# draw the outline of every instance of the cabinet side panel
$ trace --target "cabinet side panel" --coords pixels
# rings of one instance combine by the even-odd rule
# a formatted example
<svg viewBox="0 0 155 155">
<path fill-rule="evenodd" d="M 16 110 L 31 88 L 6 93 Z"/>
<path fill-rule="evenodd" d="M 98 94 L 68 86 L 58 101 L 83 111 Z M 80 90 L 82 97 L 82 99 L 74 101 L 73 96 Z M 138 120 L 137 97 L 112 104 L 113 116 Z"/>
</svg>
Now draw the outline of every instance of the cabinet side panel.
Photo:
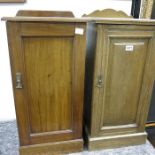
<svg viewBox="0 0 155 155">
<path fill-rule="evenodd" d="M 87 128 L 90 129 L 91 117 L 91 104 L 92 100 L 91 102 L 93 79 L 94 63 L 95 52 L 96 44 L 96 25 L 90 22 L 90 23 L 87 24 L 87 41 L 86 56 L 85 73 L 85 93 L 84 91 L 85 95 L 84 102 L 85 102 L 84 107 L 84 120 L 86 126 L 87 124 Z"/>
</svg>

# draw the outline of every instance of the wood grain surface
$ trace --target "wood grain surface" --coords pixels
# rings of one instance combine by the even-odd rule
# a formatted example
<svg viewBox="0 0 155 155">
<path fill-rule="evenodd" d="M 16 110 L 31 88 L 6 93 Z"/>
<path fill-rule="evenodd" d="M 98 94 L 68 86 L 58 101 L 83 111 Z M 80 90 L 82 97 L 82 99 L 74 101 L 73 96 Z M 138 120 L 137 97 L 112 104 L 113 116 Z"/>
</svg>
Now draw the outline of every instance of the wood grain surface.
<svg viewBox="0 0 155 155">
<path fill-rule="evenodd" d="M 29 38 L 25 37 L 23 40 L 24 50 L 25 65 L 27 84 L 28 93 L 29 99 L 28 104 L 29 102 L 29 114 L 31 125 L 31 133 L 46 132 L 52 131 L 67 130 L 71 130 L 72 118 L 71 88 L 71 81 L 72 83 L 71 74 L 71 69 L 72 61 L 71 63 L 72 57 L 72 43 L 73 41 L 71 37 L 66 38 L 62 37 L 61 38 L 57 37 L 51 38 L 45 37 Z"/>
<path fill-rule="evenodd" d="M 73 13 L 69 11 L 52 11 L 38 10 L 19 10 L 16 15 L 17 16 L 26 16 L 30 17 L 28 16 L 33 17 L 74 17 Z"/>
<path fill-rule="evenodd" d="M 107 8 L 109 9 L 100 10 L 96 10 L 88 14 L 85 14 L 82 16 L 87 17 L 95 17 L 110 18 L 132 18 L 132 16 L 128 16 L 127 14 L 122 11 L 117 11 L 113 9 Z"/>
<path fill-rule="evenodd" d="M 89 82 L 89 76 L 93 77 L 93 82 L 88 84 L 92 86 L 88 86 L 87 82 L 85 86 L 87 92 L 85 91 L 86 99 L 87 97 L 90 99 L 85 101 L 85 112 L 90 115 L 86 117 L 85 122 L 86 130 L 85 132 L 87 136 L 86 140 L 88 144 L 88 148 L 92 149 L 103 148 L 109 148 L 110 143 L 112 147 L 118 147 L 123 144 L 131 145 L 131 143 L 128 143 L 128 138 L 121 140 L 118 136 L 126 136 L 130 135 L 134 140 L 134 134 L 144 132 L 145 127 L 145 123 L 147 116 L 155 74 L 153 70 L 155 66 L 154 57 L 154 27 L 150 25 L 150 26 L 121 25 L 106 25 L 103 23 L 98 23 L 95 27 L 93 23 L 89 23 L 89 27 L 91 27 L 87 33 L 93 33 L 92 31 L 96 32 L 97 37 L 95 41 L 96 45 L 92 44 L 87 48 L 89 55 L 86 59 L 86 64 L 93 64 L 92 68 L 87 69 L 87 77 Z M 141 136 L 132 144 L 144 143 L 146 136 Z M 101 85 L 98 84 L 99 79 L 101 80 Z M 95 49 L 94 52 L 90 51 L 96 47 L 96 51 Z M 128 50 L 128 47 L 132 47 L 132 50 Z M 92 97 L 88 96 L 92 92 Z M 95 138 L 94 142 L 90 141 Z M 91 88 L 89 91 L 87 87 Z M 107 137 L 111 136 L 111 138 Z M 114 138 L 116 135 L 116 139 Z"/>
<path fill-rule="evenodd" d="M 50 152 L 54 152 L 58 151 L 60 146 L 62 153 L 63 151 L 62 147 L 68 151 L 77 151 L 82 149 L 82 132 L 83 100 L 84 78 L 85 59 L 86 37 L 86 24 L 78 23 L 41 23 L 7 22 L 7 28 L 10 56 L 12 75 L 17 121 L 19 132 L 20 146 L 26 146 L 23 152 L 29 152 L 34 153 L 38 148 L 40 153 L 41 148 L 46 149 L 46 143 L 51 143 L 51 148 Z M 21 77 L 22 89 L 16 89 L 16 73 L 21 73 Z M 82 29 L 83 34 L 79 34 L 75 33 L 75 28 Z M 32 144 L 36 149 L 31 151 Z M 33 145 L 37 144 L 41 145 L 38 147 Z M 75 143 L 70 141 L 75 140 Z M 68 149 L 64 148 L 68 146 Z"/>
</svg>

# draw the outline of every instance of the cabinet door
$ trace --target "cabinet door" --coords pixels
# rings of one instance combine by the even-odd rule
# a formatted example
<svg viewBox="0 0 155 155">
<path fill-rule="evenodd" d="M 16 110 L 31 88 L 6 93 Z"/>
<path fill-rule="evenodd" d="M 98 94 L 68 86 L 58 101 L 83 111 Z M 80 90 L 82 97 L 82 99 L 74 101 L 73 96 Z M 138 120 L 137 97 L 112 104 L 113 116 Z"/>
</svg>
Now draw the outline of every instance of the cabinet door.
<svg viewBox="0 0 155 155">
<path fill-rule="evenodd" d="M 38 143 L 53 142 L 71 140 L 78 138 L 81 138 L 82 120 L 83 100 L 84 56 L 85 58 L 85 33 L 82 35 L 75 34 L 75 28 L 85 29 L 85 25 L 81 24 L 69 23 L 24 23 L 8 22 L 7 24 L 12 72 L 13 85 L 14 91 L 16 111 L 19 130 L 20 141 L 21 145 L 34 144 Z"/>
<path fill-rule="evenodd" d="M 144 124 L 146 119 L 151 92 L 153 84 L 153 59 L 151 59 L 153 56 L 154 31 L 150 28 L 144 31 L 144 27 L 122 26 L 117 26 L 105 27 L 99 26 L 98 28 L 100 33 L 98 37 L 100 44 L 97 52 L 96 53 L 96 60 L 95 64 L 93 97 L 92 100 L 94 113 L 92 119 L 94 125 L 92 128 L 93 134 L 100 134 L 105 135 L 137 132 L 144 131 Z"/>
</svg>

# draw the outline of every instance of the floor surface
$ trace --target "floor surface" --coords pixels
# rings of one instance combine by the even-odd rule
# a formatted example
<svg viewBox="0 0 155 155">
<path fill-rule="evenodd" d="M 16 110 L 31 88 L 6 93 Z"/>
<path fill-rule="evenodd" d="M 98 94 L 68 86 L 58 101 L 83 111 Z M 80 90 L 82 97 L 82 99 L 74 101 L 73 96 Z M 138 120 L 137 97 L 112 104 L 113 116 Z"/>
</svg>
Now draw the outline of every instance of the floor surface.
<svg viewBox="0 0 155 155">
<path fill-rule="evenodd" d="M 10 121 L 6 122 L 0 122 L 0 155 L 19 155 L 18 152 L 18 137 L 17 130 L 16 121 Z M 126 147 L 114 149 L 110 149 L 98 151 L 91 151 L 93 152 L 84 151 L 79 153 L 69 154 L 72 155 L 155 155 L 155 150 L 152 145 L 151 145 L 149 141 L 147 141 L 146 144 L 135 146 Z"/>
</svg>

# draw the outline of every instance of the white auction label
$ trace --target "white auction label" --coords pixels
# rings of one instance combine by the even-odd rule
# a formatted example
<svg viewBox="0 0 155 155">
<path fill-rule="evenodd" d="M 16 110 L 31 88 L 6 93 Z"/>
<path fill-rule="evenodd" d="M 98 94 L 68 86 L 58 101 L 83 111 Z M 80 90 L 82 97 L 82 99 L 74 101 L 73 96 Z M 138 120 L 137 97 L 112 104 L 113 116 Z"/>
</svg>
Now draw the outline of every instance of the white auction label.
<svg viewBox="0 0 155 155">
<path fill-rule="evenodd" d="M 83 35 L 84 31 L 84 29 L 82 28 L 75 28 L 75 34 Z"/>
<path fill-rule="evenodd" d="M 126 45 L 125 48 L 126 51 L 133 51 L 134 50 L 134 46 L 132 45 Z"/>
</svg>

